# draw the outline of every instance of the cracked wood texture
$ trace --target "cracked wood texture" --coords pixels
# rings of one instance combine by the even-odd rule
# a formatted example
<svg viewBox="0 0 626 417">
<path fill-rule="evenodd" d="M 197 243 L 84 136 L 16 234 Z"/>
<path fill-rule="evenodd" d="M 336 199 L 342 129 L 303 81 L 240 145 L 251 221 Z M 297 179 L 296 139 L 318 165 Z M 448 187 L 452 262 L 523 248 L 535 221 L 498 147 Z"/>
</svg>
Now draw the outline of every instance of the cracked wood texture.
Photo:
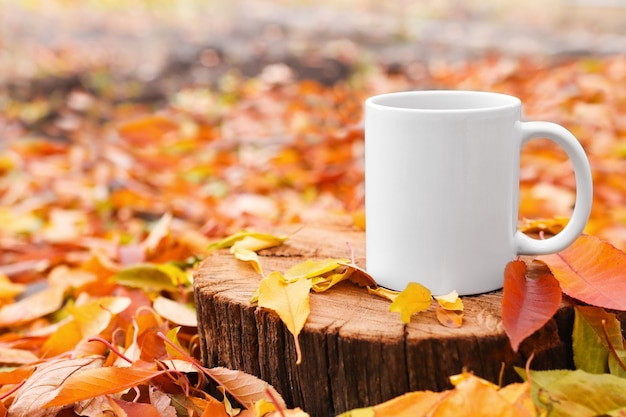
<svg viewBox="0 0 626 417">
<path fill-rule="evenodd" d="M 223 366 L 256 375 L 276 387 L 290 407 L 300 407 L 315 417 L 333 416 L 350 409 L 377 404 L 406 392 L 418 390 L 442 390 L 450 388 L 449 377 L 466 369 L 489 381 L 509 383 L 517 380 L 513 366 L 523 366 L 533 352 L 532 369 L 572 368 L 571 337 L 574 311 L 566 302 L 548 324 L 522 343 L 518 353 L 512 352 L 501 322 L 501 291 L 463 298 L 465 309 L 464 325 L 457 329 L 446 328 L 437 322 L 434 309 L 414 315 L 408 326 L 402 323 L 398 314 L 389 312 L 390 303 L 349 282 L 342 283 L 323 293 L 311 293 L 311 313 L 300 337 L 303 359 L 297 366 L 293 338 L 274 312 L 250 304 L 250 298 L 262 278 L 249 264 L 237 260 L 225 249 L 208 257 L 197 269 L 194 282 L 199 321 L 198 327 L 203 361 L 208 366 Z M 309 259 L 349 257 L 348 241 L 354 249 L 357 264 L 365 266 L 365 232 L 338 226 L 306 226 L 293 233 L 282 246 L 259 253 L 264 271 L 285 271 L 293 265 Z M 530 275 L 546 272 L 545 266 L 528 261 Z"/>
</svg>

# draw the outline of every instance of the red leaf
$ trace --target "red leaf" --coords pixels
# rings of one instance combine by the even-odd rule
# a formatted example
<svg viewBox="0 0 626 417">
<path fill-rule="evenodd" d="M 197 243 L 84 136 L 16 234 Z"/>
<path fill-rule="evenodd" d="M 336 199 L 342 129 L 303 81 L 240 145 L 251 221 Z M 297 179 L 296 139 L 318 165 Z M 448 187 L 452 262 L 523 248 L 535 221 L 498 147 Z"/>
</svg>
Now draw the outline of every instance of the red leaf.
<svg viewBox="0 0 626 417">
<path fill-rule="evenodd" d="M 505 268 L 502 308 L 502 319 L 504 328 L 510 340 L 513 350 L 517 351 L 522 341 L 544 325 L 556 312 L 561 302 L 562 294 L 558 281 L 551 275 L 545 274 L 535 279 L 530 279 L 525 276 L 527 267 L 524 261 L 516 260 L 509 263 Z"/>
<path fill-rule="evenodd" d="M 556 254 L 538 256 L 538 260 L 546 264 L 559 282 L 563 292 L 569 296 L 598 307 L 626 311 L 626 254 L 607 242 L 595 237 L 584 235 L 578 238 L 570 247 Z"/>
</svg>

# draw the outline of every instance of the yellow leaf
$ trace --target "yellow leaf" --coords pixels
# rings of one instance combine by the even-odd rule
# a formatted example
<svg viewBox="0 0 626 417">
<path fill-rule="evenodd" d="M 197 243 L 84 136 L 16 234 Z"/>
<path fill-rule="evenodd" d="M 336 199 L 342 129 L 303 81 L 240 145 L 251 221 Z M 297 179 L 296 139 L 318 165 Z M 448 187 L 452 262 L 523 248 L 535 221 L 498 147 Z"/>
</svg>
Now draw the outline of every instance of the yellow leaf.
<svg viewBox="0 0 626 417">
<path fill-rule="evenodd" d="M 400 292 L 392 290 L 382 287 L 377 287 L 373 288 L 369 286 L 367 288 L 369 294 L 377 295 L 378 296 L 386 299 L 393 302 Z"/>
<path fill-rule="evenodd" d="M 421 391 L 417 392 L 412 392 L 405 394 L 373 407 L 375 412 L 376 417 L 388 416 L 401 417 L 416 417 L 429 415 L 428 413 L 445 393 L 438 393 L 430 391 Z"/>
<path fill-rule="evenodd" d="M 0 273 L 0 299 L 11 299 L 16 296 L 23 292 L 26 288 L 26 286 L 22 284 L 18 284 L 14 283 L 4 274 Z"/>
<path fill-rule="evenodd" d="M 391 312 L 399 312 L 401 315 L 401 320 L 405 323 L 409 323 L 411 318 L 412 314 L 427 310 L 432 303 L 431 291 L 420 284 L 411 281 L 404 290 L 398 294 L 391 304 L 390 309 Z"/>
<path fill-rule="evenodd" d="M 174 323 L 185 326 L 193 327 L 197 327 L 197 320 L 196 311 L 193 305 L 181 303 L 159 295 L 153 302 L 153 307 L 156 312 L 164 318 Z"/>
<path fill-rule="evenodd" d="M 255 417 L 262 417 L 267 414 L 276 410 L 276 406 L 271 402 L 270 402 L 265 399 L 262 399 L 254 403 L 254 413 Z"/>
<path fill-rule="evenodd" d="M 270 246 L 266 246 L 266 248 L 281 245 L 289 236 L 278 236 L 266 233 L 255 232 L 249 231 L 241 231 L 225 238 L 219 241 L 212 243 L 206 250 L 210 252 L 212 251 L 231 247 L 237 242 L 247 237 L 252 237 L 260 240 L 267 241 L 269 245 L 269 243 L 274 243 Z"/>
<path fill-rule="evenodd" d="M 231 249 L 231 253 L 233 253 L 236 258 L 242 261 L 246 262 L 250 262 L 253 267 L 255 271 L 263 275 L 262 268 L 257 253 L 251 250 L 241 247 L 237 247 L 237 249 L 234 245 Z"/>
<path fill-rule="evenodd" d="M 443 309 L 449 310 L 462 311 L 464 308 L 462 300 L 459 296 L 455 290 L 448 294 L 440 296 L 434 296 L 435 299 Z"/>
<path fill-rule="evenodd" d="M 338 273 L 334 273 L 321 277 L 316 277 L 312 279 L 312 289 L 316 292 L 321 292 L 325 291 L 329 289 L 338 283 L 349 278 L 352 273 L 352 270 L 346 268 L 344 272 Z"/>
<path fill-rule="evenodd" d="M 373 406 L 369 406 L 371 407 L 367 407 L 359 408 L 347 411 L 337 416 L 338 417 L 375 417 L 376 413 Z"/>
<path fill-rule="evenodd" d="M 537 414 L 533 404 L 530 409 L 526 407 L 529 403 L 520 403 L 530 395 L 530 386 L 525 387 L 520 393 L 517 389 L 510 392 L 499 390 L 497 386 L 487 381 L 468 373 L 456 376 L 455 389 L 448 392 L 432 411 L 432 416 L 443 417 L 483 417 L 501 416 L 514 417 L 533 417 Z"/>
<path fill-rule="evenodd" d="M 239 260 L 250 262 L 255 270 L 263 276 L 262 268 L 258 256 L 256 252 L 260 250 L 278 246 L 285 240 L 282 238 L 267 234 L 262 235 L 256 234 L 258 235 L 247 235 L 235 241 L 230 248 L 230 252 Z"/>
<path fill-rule="evenodd" d="M 309 315 L 310 311 L 309 297 L 312 286 L 311 280 L 306 279 L 302 279 L 292 282 L 285 282 L 283 276 L 278 272 L 272 272 L 267 277 L 262 279 L 260 285 L 258 303 L 260 307 L 267 308 L 275 311 L 291 333 L 293 334 L 295 340 L 297 359 L 296 364 L 301 363 L 301 353 L 298 340 L 298 336 L 304 325 Z"/>
<path fill-rule="evenodd" d="M 349 262 L 345 259 L 340 259 L 328 258 L 330 259 L 318 260 L 312 260 L 310 259 L 295 265 L 285 272 L 284 277 L 287 281 L 294 281 L 303 278 L 310 279 L 321 276 L 335 270 L 343 263 Z"/>
</svg>

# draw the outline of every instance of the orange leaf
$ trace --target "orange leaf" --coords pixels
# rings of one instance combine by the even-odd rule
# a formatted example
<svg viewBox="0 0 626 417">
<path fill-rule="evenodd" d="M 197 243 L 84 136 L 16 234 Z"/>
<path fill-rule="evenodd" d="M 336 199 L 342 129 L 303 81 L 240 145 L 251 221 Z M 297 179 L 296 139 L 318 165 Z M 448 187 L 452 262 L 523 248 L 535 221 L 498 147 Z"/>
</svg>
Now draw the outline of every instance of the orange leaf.
<svg viewBox="0 0 626 417">
<path fill-rule="evenodd" d="M 538 256 L 538 260 L 546 264 L 559 282 L 564 293 L 583 302 L 599 307 L 626 311 L 626 288 L 624 284 L 626 280 L 626 254 L 607 242 L 595 237 L 584 235 L 578 238 L 570 247 L 556 254 Z"/>
<path fill-rule="evenodd" d="M 557 280 L 549 274 L 545 274 L 535 279 L 530 279 L 525 276 L 527 268 L 525 262 L 520 260 L 516 260 L 508 263 L 505 270 L 502 306 L 502 320 L 504 328 L 510 340 L 513 350 L 517 351 L 520 343 L 527 337 L 543 326 L 556 312 L 561 302 L 562 294 Z"/>
<path fill-rule="evenodd" d="M 462 327 L 464 312 L 459 310 L 450 310 L 438 305 L 436 309 L 436 316 L 439 322 L 444 326 L 452 328 L 458 328 Z"/>
<path fill-rule="evenodd" d="M 45 407 L 62 406 L 88 399 L 101 395 L 117 393 L 149 381 L 156 376 L 163 373 L 163 371 L 141 368 L 130 367 L 126 368 L 112 367 L 89 369 L 72 375 L 61 385 L 59 393 L 54 399 L 46 404 Z"/>
<path fill-rule="evenodd" d="M 415 392 L 410 392 L 377 405 L 372 408 L 375 417 L 382 416 L 407 417 L 423 416 L 427 415 L 446 394 L 429 391 L 419 391 Z"/>
<path fill-rule="evenodd" d="M 73 376 L 77 376 L 86 371 L 102 365 L 102 357 L 91 357 L 89 358 L 67 359 L 53 360 L 43 363 L 37 367 L 34 373 L 27 379 L 25 383 L 18 391 L 14 400 L 9 409 L 11 416 L 40 416 L 52 410 L 43 410 L 47 402 L 51 400 L 56 396 L 60 389 L 61 384 L 67 379 Z"/>
</svg>

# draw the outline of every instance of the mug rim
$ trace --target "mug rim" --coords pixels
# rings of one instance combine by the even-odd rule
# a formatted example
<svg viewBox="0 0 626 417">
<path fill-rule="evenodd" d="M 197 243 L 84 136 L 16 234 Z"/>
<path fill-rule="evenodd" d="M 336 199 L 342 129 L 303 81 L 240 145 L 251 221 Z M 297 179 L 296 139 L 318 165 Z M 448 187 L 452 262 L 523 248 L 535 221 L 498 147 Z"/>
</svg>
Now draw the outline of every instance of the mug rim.
<svg viewBox="0 0 626 417">
<path fill-rule="evenodd" d="M 422 113 L 461 113 L 493 111 L 521 107 L 521 100 L 514 96 L 497 92 L 474 90 L 417 90 L 386 93 L 369 97 L 365 102 L 367 106 L 394 111 Z M 471 100 L 470 104 L 466 103 Z"/>
</svg>

